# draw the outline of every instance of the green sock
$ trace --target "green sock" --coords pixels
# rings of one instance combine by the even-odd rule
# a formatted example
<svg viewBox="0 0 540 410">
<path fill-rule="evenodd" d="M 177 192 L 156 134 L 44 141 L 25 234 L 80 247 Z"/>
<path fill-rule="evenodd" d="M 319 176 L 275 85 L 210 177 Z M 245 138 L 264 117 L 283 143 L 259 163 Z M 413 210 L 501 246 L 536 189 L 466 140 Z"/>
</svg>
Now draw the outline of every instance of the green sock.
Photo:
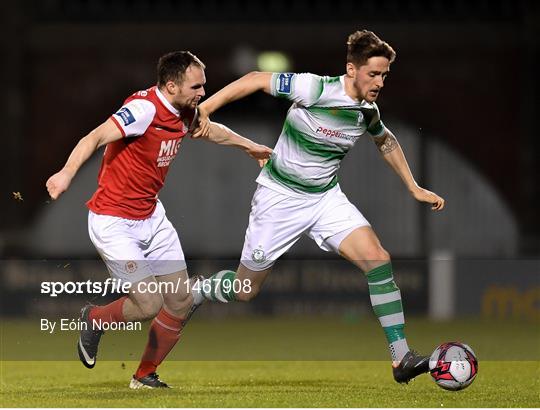
<svg viewBox="0 0 540 410">
<path fill-rule="evenodd" d="M 392 266 L 389 262 L 366 273 L 369 288 L 370 298 L 373 310 L 383 328 L 388 342 L 392 360 L 396 361 L 400 361 L 409 350 L 404 333 L 404 317 L 400 291 L 393 279 Z"/>
<path fill-rule="evenodd" d="M 234 288 L 236 272 L 228 270 L 223 270 L 203 280 L 200 284 L 200 291 L 204 298 L 211 301 L 225 303 L 236 300 Z"/>
</svg>

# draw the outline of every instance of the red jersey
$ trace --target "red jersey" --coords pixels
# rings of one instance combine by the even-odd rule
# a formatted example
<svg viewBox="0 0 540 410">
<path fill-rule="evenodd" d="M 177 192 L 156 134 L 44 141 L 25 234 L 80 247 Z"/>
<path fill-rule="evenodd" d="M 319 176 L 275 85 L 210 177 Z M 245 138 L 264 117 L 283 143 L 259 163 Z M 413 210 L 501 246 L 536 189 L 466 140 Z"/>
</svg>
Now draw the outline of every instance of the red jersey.
<svg viewBox="0 0 540 410">
<path fill-rule="evenodd" d="M 192 110 L 182 114 L 171 105 L 156 86 L 133 94 L 125 100 L 124 105 L 110 117 L 120 130 L 125 138 L 108 144 L 105 151 L 98 177 L 98 188 L 87 204 L 88 208 L 96 214 L 102 214 L 137 220 L 145 219 L 151 216 L 156 206 L 158 193 L 163 186 L 170 165 L 176 156 L 183 138 L 187 135 L 195 119 L 196 111 Z"/>
</svg>

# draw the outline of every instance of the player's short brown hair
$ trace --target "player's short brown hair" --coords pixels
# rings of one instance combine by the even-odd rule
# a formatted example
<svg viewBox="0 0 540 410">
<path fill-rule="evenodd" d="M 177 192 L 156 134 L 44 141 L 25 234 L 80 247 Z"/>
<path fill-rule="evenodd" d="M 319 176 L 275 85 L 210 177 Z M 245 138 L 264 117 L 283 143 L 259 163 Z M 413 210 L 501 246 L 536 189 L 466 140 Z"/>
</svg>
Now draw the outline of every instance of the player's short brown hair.
<svg viewBox="0 0 540 410">
<path fill-rule="evenodd" d="M 347 62 L 353 63 L 357 67 L 366 64 L 367 60 L 372 57 L 386 57 L 391 64 L 395 60 L 396 54 L 392 47 L 372 32 L 367 30 L 359 30 L 349 35 L 347 43 Z"/>
<path fill-rule="evenodd" d="M 182 83 L 186 70 L 191 64 L 199 67 L 205 69 L 204 63 L 197 57 L 189 51 L 175 51 L 166 54 L 160 57 L 157 66 L 157 83 L 158 87 L 163 87 L 169 81 L 173 81 L 178 83 Z"/>
</svg>

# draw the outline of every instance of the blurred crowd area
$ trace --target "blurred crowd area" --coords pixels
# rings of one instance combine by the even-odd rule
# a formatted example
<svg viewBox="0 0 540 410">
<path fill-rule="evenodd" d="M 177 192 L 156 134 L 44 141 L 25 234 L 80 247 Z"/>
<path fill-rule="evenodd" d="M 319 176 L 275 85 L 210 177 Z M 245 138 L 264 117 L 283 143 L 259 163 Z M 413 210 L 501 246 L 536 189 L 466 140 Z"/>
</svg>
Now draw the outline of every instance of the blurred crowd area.
<svg viewBox="0 0 540 410">
<path fill-rule="evenodd" d="M 100 154 L 88 165 L 84 181 L 75 179 L 76 199 L 50 204 L 43 183 L 62 166 L 76 141 L 114 112 L 132 92 L 154 85 L 156 60 L 170 50 L 190 49 L 207 64 L 207 96 L 249 71 L 278 67 L 289 71 L 336 75 L 344 73 L 346 36 L 362 27 L 374 31 L 397 50 L 397 58 L 378 103 L 386 125 L 396 131 L 419 181 L 448 199 L 446 214 L 434 219 L 427 210 L 414 206 L 394 176 L 378 163 L 377 155 L 368 141 L 358 144 L 341 173 L 342 186 L 390 245 L 392 255 L 423 257 L 438 249 L 480 256 L 537 256 L 540 250 L 539 189 L 537 184 L 539 140 L 536 136 L 538 39 L 539 6 L 534 1 L 335 1 L 219 1 L 205 2 L 164 0 L 98 1 L 27 1 L 4 3 L 6 20 L 2 40 L 6 108 L 3 112 L 5 160 L 2 165 L 5 193 L 1 195 L 0 252 L 4 257 L 89 256 L 93 254 L 86 239 L 84 202 L 93 193 Z M 245 228 L 257 170 L 237 153 L 232 154 L 219 147 L 207 147 L 191 140 L 182 149 L 163 195 L 169 212 L 195 256 L 235 256 Z M 255 140 L 273 146 L 289 104 L 260 94 L 225 108 L 214 117 Z M 234 249 L 220 248 L 224 232 L 235 232 Z M 52 250 L 48 243 L 64 236 L 75 247 L 64 249 L 62 243 Z M 211 220 L 210 235 L 198 233 L 201 221 Z M 80 236 L 70 236 L 69 229 L 80 231 Z M 230 209 L 226 217 L 219 209 Z"/>
<path fill-rule="evenodd" d="M 91 276 L 83 260 L 90 258 L 96 281 L 108 277 L 87 236 L 85 202 L 94 192 L 101 155 L 100 151 L 82 168 L 69 191 L 58 202 L 50 203 L 45 187 L 46 178 L 61 168 L 77 141 L 119 108 L 131 93 L 155 85 L 155 66 L 160 55 L 173 50 L 192 50 L 206 65 L 207 97 L 238 77 L 254 70 L 306 72 L 335 76 L 344 72 L 347 35 L 358 29 L 370 29 L 392 45 L 398 54 L 378 103 L 384 123 L 396 133 L 419 183 L 446 197 L 446 211 L 436 215 L 412 200 L 399 180 L 380 159 L 370 139 L 360 141 L 344 162 L 340 173 L 341 187 L 369 220 L 395 261 L 407 311 L 443 318 L 465 315 L 538 320 L 540 233 L 539 200 L 540 140 L 537 136 L 540 7 L 534 0 L 504 1 L 349 0 L 237 1 L 109 0 L 31 0 L 4 3 L 1 43 L 4 100 L 2 141 L 3 146 L 0 236 L 2 315 L 13 316 L 74 312 L 82 302 L 81 296 L 64 296 L 60 302 L 38 293 L 41 280 L 86 280 Z M 234 268 L 241 250 L 258 169 L 254 162 L 239 152 L 198 141 L 184 141 L 161 196 L 168 216 L 178 230 L 192 273 L 210 274 L 213 269 Z M 348 316 L 370 314 L 364 279 L 351 266 L 319 250 L 312 242 L 302 239 L 277 267 L 265 291 L 253 307 L 237 306 L 227 312 L 275 314 L 336 314 Z M 260 93 L 222 109 L 212 118 L 256 141 L 273 147 L 289 104 Z M 218 307 L 206 309 L 212 317 L 223 311 Z"/>
</svg>

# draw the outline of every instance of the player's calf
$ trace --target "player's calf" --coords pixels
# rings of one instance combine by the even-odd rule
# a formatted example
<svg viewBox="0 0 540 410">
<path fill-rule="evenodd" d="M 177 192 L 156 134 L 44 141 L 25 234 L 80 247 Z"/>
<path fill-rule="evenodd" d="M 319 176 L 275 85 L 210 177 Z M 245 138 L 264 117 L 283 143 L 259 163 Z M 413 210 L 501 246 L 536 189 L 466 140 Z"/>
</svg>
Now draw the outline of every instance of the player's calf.
<svg viewBox="0 0 540 410">
<path fill-rule="evenodd" d="M 133 303 L 128 304 L 127 308 L 126 317 L 133 321 L 143 321 L 153 319 L 160 311 L 163 305 L 163 298 L 161 294 L 157 293 L 132 293 L 129 298 Z"/>
<path fill-rule="evenodd" d="M 256 291 L 253 287 L 250 291 L 246 292 L 242 292 L 236 293 L 236 300 L 244 302 L 249 302 L 255 298 L 258 294 L 259 292 L 258 288 Z"/>
</svg>

